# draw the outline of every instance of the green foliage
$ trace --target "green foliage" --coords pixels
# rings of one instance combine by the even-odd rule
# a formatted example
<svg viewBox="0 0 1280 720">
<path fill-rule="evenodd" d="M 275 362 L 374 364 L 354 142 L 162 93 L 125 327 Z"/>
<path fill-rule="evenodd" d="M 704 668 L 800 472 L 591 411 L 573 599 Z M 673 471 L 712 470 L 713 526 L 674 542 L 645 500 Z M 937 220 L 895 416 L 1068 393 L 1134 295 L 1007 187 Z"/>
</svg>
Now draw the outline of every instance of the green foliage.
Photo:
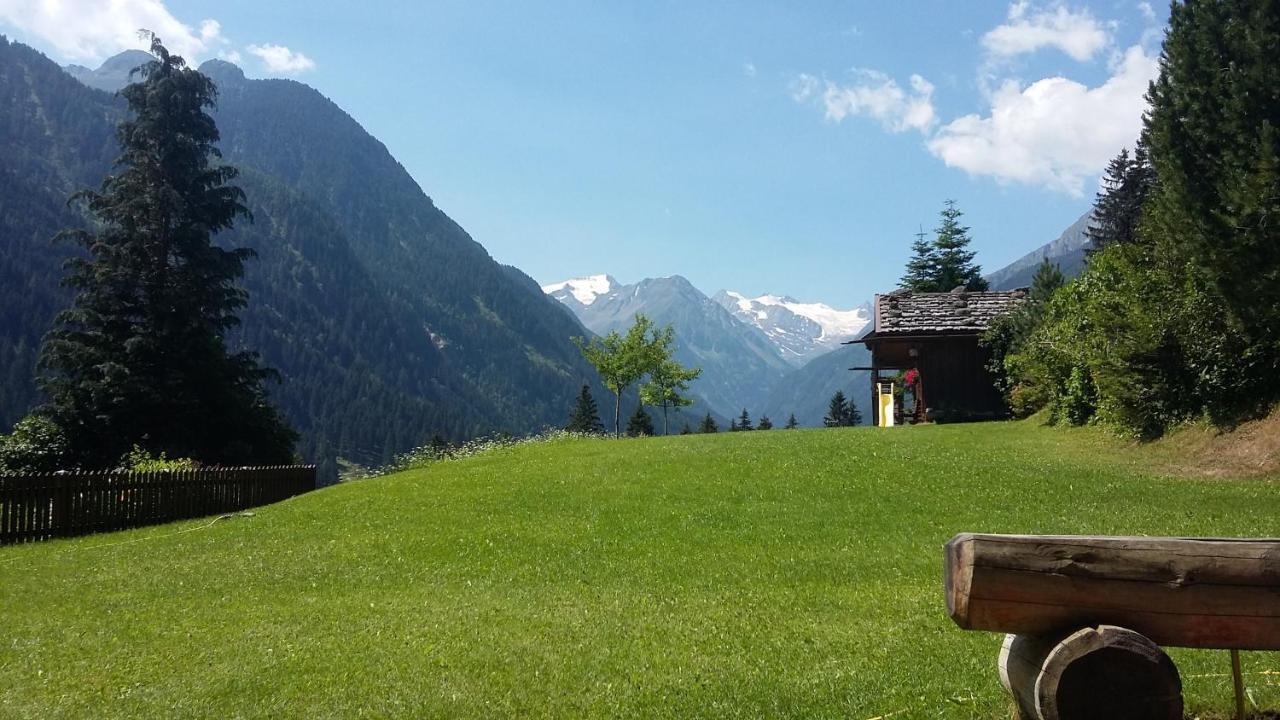
<svg viewBox="0 0 1280 720">
<path fill-rule="evenodd" d="M 744 408 L 737 421 L 736 428 L 739 431 L 750 431 L 754 430 L 749 414 L 746 408 Z"/>
<path fill-rule="evenodd" d="M 72 462 L 92 467 L 107 467 L 134 444 L 212 462 L 235 464 L 271 464 L 291 461 L 296 436 L 268 403 L 261 384 L 274 373 L 261 367 L 254 352 L 229 352 L 224 337 L 248 299 L 236 283 L 252 250 L 218 248 L 209 238 L 247 213 L 240 189 L 229 185 L 237 170 L 209 160 L 219 157 L 217 128 L 205 109 L 214 103 L 217 89 L 207 77 L 187 67 L 153 36 L 151 50 L 159 59 L 140 68 L 140 80 L 121 91 L 132 115 L 118 126 L 118 171 L 105 179 L 100 190 L 77 193 L 99 224 L 92 230 L 73 228 L 65 231 L 88 255 L 71 259 L 65 283 L 77 292 L 72 307 L 60 313 L 41 350 L 42 386 L 50 397 L 49 414 L 67 431 Z"/>
<path fill-rule="evenodd" d="M 789 416 L 784 428 L 790 430 L 798 428 L 798 422 L 793 412 Z"/>
<path fill-rule="evenodd" d="M 994 328 L 990 338 L 1004 367 L 1011 404 L 1022 414 L 1046 405 L 1055 421 L 1077 424 L 1096 419 L 1134 437 L 1153 437 L 1178 423 L 1204 416 L 1223 426 L 1261 413 L 1280 397 L 1280 225 L 1269 220 L 1280 214 L 1280 147 L 1274 127 L 1280 122 L 1279 72 L 1273 53 L 1280 40 L 1280 16 L 1263 0 L 1243 0 L 1237 3 L 1175 2 L 1162 57 L 1162 73 L 1150 91 L 1151 109 L 1134 160 L 1122 153 L 1111 165 L 1090 232 L 1100 249 L 1091 255 L 1084 275 L 1052 296 L 1042 316 L 1020 318 L 1035 326 L 1028 334 L 1020 324 Z"/>
<path fill-rule="evenodd" d="M 769 430 L 773 429 L 773 424 L 767 415 L 762 415 L 759 420 L 757 424 L 757 429 L 762 430 Z"/>
<path fill-rule="evenodd" d="M 668 409 L 690 405 L 693 401 L 683 394 L 688 388 L 688 383 L 699 376 L 700 369 L 687 369 L 674 360 L 674 328 L 669 325 L 660 329 L 645 315 L 637 313 L 631 326 L 624 335 L 612 330 L 603 337 L 596 337 L 588 341 L 581 338 L 573 339 L 588 362 L 594 367 L 607 388 L 613 392 L 615 397 L 614 436 L 620 436 L 620 410 L 623 391 L 647 376 L 648 381 L 640 387 L 641 405 L 648 404 L 663 407 L 664 435 L 668 432 Z M 654 434 L 651 427 L 648 434 Z"/>
<path fill-rule="evenodd" d="M 0 473 L 27 473 L 50 472 L 74 467 L 68 459 L 70 446 L 64 431 L 51 418 L 32 414 L 20 420 L 9 435 L 0 435 Z"/>
<path fill-rule="evenodd" d="M 654 342 L 650 335 L 655 329 L 654 323 L 642 314 L 637 314 L 632 325 L 624 335 L 615 330 L 602 337 L 594 337 L 589 342 L 581 338 L 574 338 L 585 359 L 593 365 L 604 384 L 615 396 L 614 435 L 621 436 L 620 406 L 623 392 L 653 369 L 659 360 Z"/>
<path fill-rule="evenodd" d="M 625 433 L 629 437 L 646 437 L 655 435 L 655 429 L 651 417 L 645 410 L 643 405 L 638 405 L 634 414 L 629 418 Z"/>
<path fill-rule="evenodd" d="M 862 421 L 860 412 L 854 403 L 849 401 L 841 390 L 837 390 L 831 398 L 828 411 L 822 422 L 827 427 L 842 427 L 860 425 Z"/>
<path fill-rule="evenodd" d="M 584 383 L 566 426 L 565 431 L 590 434 L 603 433 L 604 427 L 600 420 L 596 402 L 591 394 L 589 384 Z"/>
<path fill-rule="evenodd" d="M 162 452 L 156 455 L 136 445 L 124 457 L 120 463 L 122 469 L 133 472 L 154 472 L 192 470 L 197 467 L 197 463 L 191 458 L 180 458 L 170 459 Z"/>
<path fill-rule="evenodd" d="M 1043 322 L 1048 303 L 1059 288 L 1065 284 L 1065 278 L 1058 267 L 1045 258 L 1038 267 L 1026 300 L 1011 311 L 997 318 L 983 335 L 982 342 L 988 352 L 989 360 L 987 366 L 1017 417 L 1024 417 L 1039 410 L 1049 400 L 1029 392 L 1022 384 L 1028 379 L 1015 371 L 1016 361 L 1009 358 L 1023 352 L 1031 335 Z"/>
<path fill-rule="evenodd" d="M 960 219 L 963 215 L 954 200 L 947 200 L 940 214 L 941 222 L 935 230 L 935 239 L 928 243 L 921 232 L 912 246 L 912 256 L 908 261 L 905 274 L 900 281 L 901 286 L 914 292 L 946 292 L 961 286 L 973 291 L 986 290 L 988 286 L 981 273 L 981 267 L 973 262 L 977 253 L 968 249 L 970 243 L 969 228 L 960 224 Z"/>
<path fill-rule="evenodd" d="M 674 328 L 670 325 L 660 330 L 654 330 L 650 340 L 650 352 L 652 356 L 652 363 L 648 370 L 648 380 L 640 388 L 640 400 L 643 405 L 657 406 L 662 409 L 664 435 L 669 434 L 669 410 L 691 405 L 694 401 L 686 395 L 690 382 L 698 378 L 702 371 L 698 368 L 686 368 L 674 359 Z"/>
<path fill-rule="evenodd" d="M 718 426 L 712 415 L 708 412 L 700 423 L 699 429 L 699 433 L 717 433 L 719 430 Z"/>
<path fill-rule="evenodd" d="M 1109 163 L 1102 179 L 1102 187 L 1097 195 L 1091 221 L 1086 233 L 1090 241 L 1090 254 L 1113 244 L 1132 244 L 1139 241 L 1138 233 L 1144 205 L 1155 181 L 1154 171 L 1145 145 L 1140 139 L 1132 156 L 1126 147 Z"/>
</svg>

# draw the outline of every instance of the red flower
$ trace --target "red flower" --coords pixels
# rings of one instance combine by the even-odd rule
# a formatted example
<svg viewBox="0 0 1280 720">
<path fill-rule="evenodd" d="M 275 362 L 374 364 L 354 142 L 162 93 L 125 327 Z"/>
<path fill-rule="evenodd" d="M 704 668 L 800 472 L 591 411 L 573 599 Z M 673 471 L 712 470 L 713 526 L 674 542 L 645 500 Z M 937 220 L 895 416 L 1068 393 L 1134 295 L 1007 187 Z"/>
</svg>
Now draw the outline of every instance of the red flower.
<svg viewBox="0 0 1280 720">
<path fill-rule="evenodd" d="M 905 373 L 904 380 L 907 387 L 914 387 L 919 380 L 919 372 L 914 368 L 909 370 Z"/>
</svg>

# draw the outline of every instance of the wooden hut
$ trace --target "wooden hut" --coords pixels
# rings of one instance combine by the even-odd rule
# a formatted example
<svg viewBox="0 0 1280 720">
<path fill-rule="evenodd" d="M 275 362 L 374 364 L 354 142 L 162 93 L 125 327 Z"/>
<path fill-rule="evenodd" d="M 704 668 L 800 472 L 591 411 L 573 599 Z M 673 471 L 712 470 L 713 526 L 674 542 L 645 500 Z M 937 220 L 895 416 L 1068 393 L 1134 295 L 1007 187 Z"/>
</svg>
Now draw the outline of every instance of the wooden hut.
<svg viewBox="0 0 1280 720">
<path fill-rule="evenodd" d="M 1025 300 L 1026 290 L 972 292 L 958 288 L 948 293 L 922 293 L 900 290 L 876 297 L 872 331 L 855 342 L 866 343 L 871 355 L 871 366 L 856 370 L 870 370 L 874 424 L 879 424 L 878 386 L 884 375 L 915 369 L 916 384 L 912 389 L 915 400 L 914 420 L 953 421 L 994 419 L 1008 416 L 1008 408 L 987 367 L 988 354 L 978 341 L 993 320 Z"/>
</svg>

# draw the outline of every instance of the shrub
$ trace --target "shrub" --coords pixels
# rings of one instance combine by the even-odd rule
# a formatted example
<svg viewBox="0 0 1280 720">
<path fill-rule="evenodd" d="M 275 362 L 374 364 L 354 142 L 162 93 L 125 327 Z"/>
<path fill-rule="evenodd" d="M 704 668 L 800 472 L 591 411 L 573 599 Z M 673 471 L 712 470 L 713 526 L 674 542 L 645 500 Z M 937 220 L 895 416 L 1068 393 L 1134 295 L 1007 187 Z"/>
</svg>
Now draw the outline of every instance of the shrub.
<svg viewBox="0 0 1280 720">
<path fill-rule="evenodd" d="M 132 472 L 155 472 L 191 470 L 197 468 L 197 464 L 192 458 L 182 458 L 168 459 L 163 451 L 157 456 L 135 444 L 132 449 L 121 461 L 122 469 Z"/>
<path fill-rule="evenodd" d="M 29 415 L 15 424 L 12 434 L 0 436 L 0 472 L 19 473 L 50 472 L 63 468 L 70 445 L 63 430 L 52 420 L 42 415 Z"/>
</svg>

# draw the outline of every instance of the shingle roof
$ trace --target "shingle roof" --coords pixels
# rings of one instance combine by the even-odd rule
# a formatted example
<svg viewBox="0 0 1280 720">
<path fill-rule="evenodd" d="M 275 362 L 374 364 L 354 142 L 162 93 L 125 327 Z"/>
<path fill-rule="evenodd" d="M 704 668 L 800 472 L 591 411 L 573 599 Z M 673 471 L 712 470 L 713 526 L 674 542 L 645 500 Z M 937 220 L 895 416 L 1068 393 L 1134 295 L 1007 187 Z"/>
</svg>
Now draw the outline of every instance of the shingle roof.
<svg viewBox="0 0 1280 720">
<path fill-rule="evenodd" d="M 995 318 L 1009 311 L 1027 297 L 1026 290 L 968 292 L 958 288 L 948 293 L 918 293 L 902 290 L 876 297 L 874 336 L 903 335 L 920 333 L 969 332 L 977 333 L 985 330 Z"/>
</svg>

